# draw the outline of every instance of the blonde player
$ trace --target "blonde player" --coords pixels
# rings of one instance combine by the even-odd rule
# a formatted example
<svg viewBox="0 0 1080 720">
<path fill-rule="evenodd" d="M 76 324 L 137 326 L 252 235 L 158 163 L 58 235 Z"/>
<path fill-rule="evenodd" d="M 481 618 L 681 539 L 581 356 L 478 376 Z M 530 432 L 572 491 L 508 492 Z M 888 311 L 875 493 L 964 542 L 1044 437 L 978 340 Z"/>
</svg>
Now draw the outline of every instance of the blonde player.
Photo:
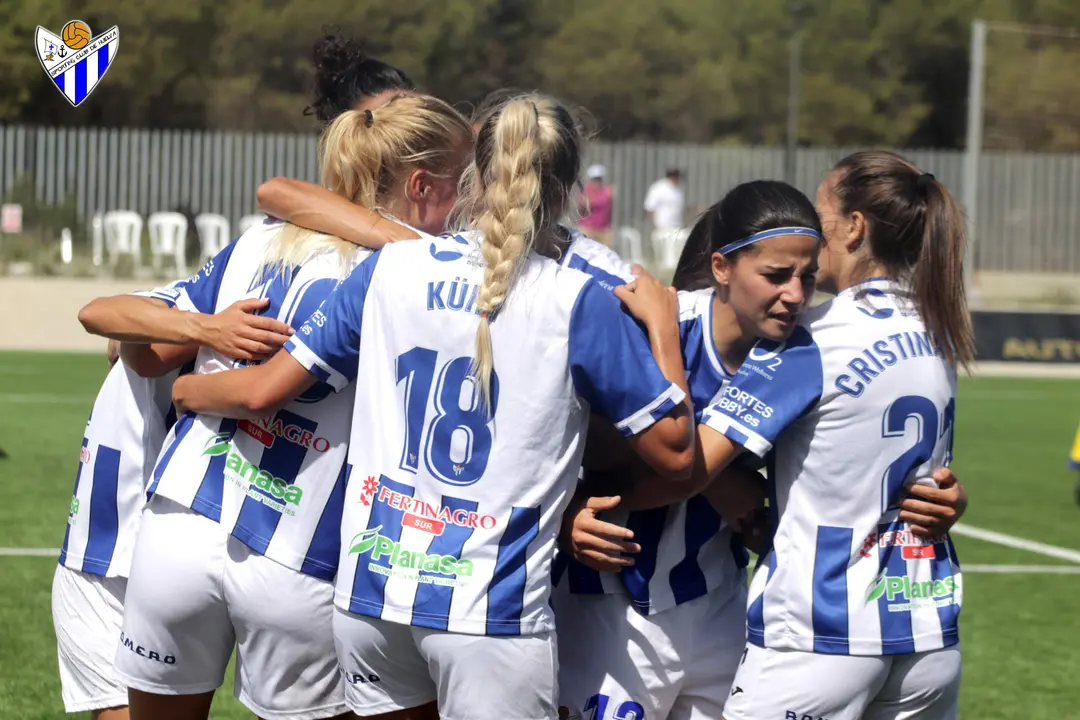
<svg viewBox="0 0 1080 720">
<path fill-rule="evenodd" d="M 242 702 L 263 718 L 321 718 L 344 713 L 343 678 L 336 665 L 331 636 L 332 580 L 337 567 L 339 520 L 349 468 L 345 458 L 352 403 L 349 393 L 332 394 L 328 385 L 318 384 L 284 407 L 238 421 L 194 413 L 183 413 L 162 454 L 150 488 L 153 493 L 137 542 L 118 668 L 132 690 L 132 717 L 206 717 L 214 691 L 220 684 L 234 643 L 238 645 L 236 689 Z M 324 182 L 342 196 L 384 210 L 424 229 L 440 230 L 456 196 L 456 178 L 473 144 L 468 122 L 443 102 L 424 96 L 398 97 L 371 111 L 343 113 L 327 130 L 322 141 Z M 287 322 L 310 315 L 358 259 L 352 245 L 270 221 L 249 231 L 192 279 L 160 297 L 179 308 L 217 307 L 240 296 L 265 296 L 271 301 L 267 313 Z M 201 353 L 197 372 L 206 373 L 235 366 L 212 354 Z"/>
<path fill-rule="evenodd" d="M 98 393 L 86 427 L 61 552 L 52 587 L 52 607 L 63 700 L 67 712 L 87 712 L 102 720 L 121 720 L 127 717 L 127 688 L 113 668 L 119 640 L 133 545 L 145 499 L 147 481 L 168 430 L 176 420 L 171 401 L 172 383 L 178 375 L 191 369 L 179 367 L 194 358 L 195 346 L 185 346 L 184 342 L 204 343 L 229 356 L 252 357 L 237 346 L 237 338 L 256 332 L 266 332 L 270 346 L 279 347 L 288 339 L 288 327 L 267 318 L 253 316 L 239 307 L 218 315 L 191 315 L 183 318 L 186 335 L 171 335 L 160 326 L 155 332 L 176 345 L 149 359 L 140 345 L 123 345 L 124 360 L 120 360 L 121 344 L 110 340 L 109 354 L 112 367 Z M 97 300 L 80 311 L 79 318 L 88 331 L 104 335 L 107 312 Z"/>
<path fill-rule="evenodd" d="M 642 454 L 667 476 L 683 476 L 693 459 L 673 296 L 647 276 L 619 294 L 647 325 L 653 348 L 600 283 L 542 256 L 555 254 L 555 223 L 569 205 L 580 164 L 580 137 L 569 112 L 551 99 L 535 95 L 512 99 L 489 118 L 480 132 L 465 208 L 480 232 L 390 245 L 362 264 L 300 331 L 285 354 L 260 367 L 184 382 L 173 393 L 180 405 L 246 414 L 254 407 L 276 407 L 321 377 L 338 388 L 357 383 L 350 456 L 354 466 L 346 492 L 334 633 L 344 673 L 359 680 L 347 688 L 350 708 L 364 716 L 480 718 L 542 718 L 556 715 L 556 650 L 549 596 L 551 559 L 559 519 L 577 477 L 589 409 L 611 418 Z"/>
</svg>

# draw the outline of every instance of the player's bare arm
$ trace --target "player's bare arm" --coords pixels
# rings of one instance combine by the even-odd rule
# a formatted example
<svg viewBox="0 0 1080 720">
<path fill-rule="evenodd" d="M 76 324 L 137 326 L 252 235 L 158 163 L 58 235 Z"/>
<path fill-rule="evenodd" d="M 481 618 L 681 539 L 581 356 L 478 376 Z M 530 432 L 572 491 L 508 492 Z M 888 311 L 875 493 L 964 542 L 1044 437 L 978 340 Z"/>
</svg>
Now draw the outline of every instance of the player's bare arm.
<svg viewBox="0 0 1080 720">
<path fill-rule="evenodd" d="M 275 177 L 259 186 L 257 193 L 258 208 L 268 214 L 305 228 L 341 238 L 354 244 L 372 249 L 379 249 L 385 245 L 399 240 L 415 239 L 419 236 L 408 228 L 396 223 L 377 212 L 364 208 L 325 188 L 308 182 L 281 177 Z"/>
</svg>

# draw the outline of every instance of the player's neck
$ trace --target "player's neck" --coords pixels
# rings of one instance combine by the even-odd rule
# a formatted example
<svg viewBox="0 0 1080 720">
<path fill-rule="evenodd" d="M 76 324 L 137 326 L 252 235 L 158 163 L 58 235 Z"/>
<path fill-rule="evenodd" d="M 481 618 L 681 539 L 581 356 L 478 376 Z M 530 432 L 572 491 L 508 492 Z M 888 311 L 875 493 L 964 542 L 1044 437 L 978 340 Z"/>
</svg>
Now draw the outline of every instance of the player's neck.
<svg viewBox="0 0 1080 720">
<path fill-rule="evenodd" d="M 874 278 L 890 276 L 888 270 L 882 265 L 878 263 L 868 263 L 864 262 L 852 265 L 839 275 L 837 286 L 837 292 L 841 292 Z"/>
<path fill-rule="evenodd" d="M 714 291 L 712 299 L 712 323 L 711 332 L 713 342 L 720 360 L 725 369 L 732 373 L 738 370 L 756 340 L 755 335 L 746 333 L 739 323 L 735 312 L 727 303 L 723 302 Z"/>
</svg>

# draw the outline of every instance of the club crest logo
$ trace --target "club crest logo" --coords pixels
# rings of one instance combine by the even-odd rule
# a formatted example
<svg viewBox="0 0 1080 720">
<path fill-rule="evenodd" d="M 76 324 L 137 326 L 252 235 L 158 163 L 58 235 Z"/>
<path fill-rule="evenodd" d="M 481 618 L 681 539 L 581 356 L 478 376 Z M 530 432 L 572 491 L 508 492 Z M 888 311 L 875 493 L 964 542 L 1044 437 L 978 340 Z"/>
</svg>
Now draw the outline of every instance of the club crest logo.
<svg viewBox="0 0 1080 720">
<path fill-rule="evenodd" d="M 58 35 L 40 26 L 36 30 L 35 45 L 36 51 L 43 68 L 62 95 L 75 107 L 83 102 L 96 87 L 114 61 L 119 41 L 119 32 L 116 26 L 97 36 L 93 36 L 88 25 L 80 20 L 72 20 L 66 24 Z"/>
</svg>

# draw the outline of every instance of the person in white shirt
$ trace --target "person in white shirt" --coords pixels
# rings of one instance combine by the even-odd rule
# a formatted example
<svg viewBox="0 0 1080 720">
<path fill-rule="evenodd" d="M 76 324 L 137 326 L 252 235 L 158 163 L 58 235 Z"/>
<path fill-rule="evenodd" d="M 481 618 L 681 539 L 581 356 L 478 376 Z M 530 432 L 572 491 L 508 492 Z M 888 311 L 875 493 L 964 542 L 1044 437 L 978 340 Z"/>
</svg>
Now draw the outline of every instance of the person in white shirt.
<svg viewBox="0 0 1080 720">
<path fill-rule="evenodd" d="M 680 184 L 681 172 L 674 168 L 667 171 L 664 178 L 653 183 L 648 190 L 644 203 L 644 208 L 653 227 L 652 238 L 655 255 L 664 267 L 673 269 L 678 259 L 679 251 L 686 238 L 684 227 L 685 194 Z"/>
</svg>

